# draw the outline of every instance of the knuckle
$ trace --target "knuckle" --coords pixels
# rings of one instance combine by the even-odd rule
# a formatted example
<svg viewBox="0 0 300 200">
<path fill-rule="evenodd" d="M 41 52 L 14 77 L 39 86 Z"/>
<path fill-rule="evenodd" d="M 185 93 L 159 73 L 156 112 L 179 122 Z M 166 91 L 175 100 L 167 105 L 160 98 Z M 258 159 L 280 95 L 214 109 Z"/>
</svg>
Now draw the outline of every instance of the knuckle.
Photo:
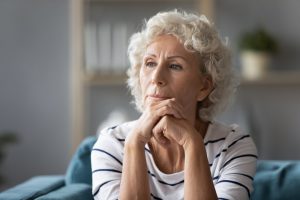
<svg viewBox="0 0 300 200">
<path fill-rule="evenodd" d="M 167 114 L 168 114 L 168 108 L 166 107 L 164 107 L 160 109 L 160 111 L 159 115 L 161 116 Z"/>
</svg>

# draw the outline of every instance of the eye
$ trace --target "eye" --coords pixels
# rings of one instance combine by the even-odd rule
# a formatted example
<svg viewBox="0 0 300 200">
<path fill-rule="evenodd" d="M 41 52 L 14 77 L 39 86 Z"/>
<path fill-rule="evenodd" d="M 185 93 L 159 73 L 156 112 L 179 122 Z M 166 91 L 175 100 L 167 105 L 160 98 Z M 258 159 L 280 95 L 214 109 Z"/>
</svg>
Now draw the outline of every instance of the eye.
<svg viewBox="0 0 300 200">
<path fill-rule="evenodd" d="M 145 65 L 146 67 L 150 67 L 151 68 L 156 66 L 156 63 L 154 62 L 148 61 L 150 62 L 146 62 Z"/>
<path fill-rule="evenodd" d="M 170 66 L 168 66 L 172 69 L 177 70 L 182 70 L 183 69 L 181 65 L 175 64 L 170 64 Z"/>
</svg>

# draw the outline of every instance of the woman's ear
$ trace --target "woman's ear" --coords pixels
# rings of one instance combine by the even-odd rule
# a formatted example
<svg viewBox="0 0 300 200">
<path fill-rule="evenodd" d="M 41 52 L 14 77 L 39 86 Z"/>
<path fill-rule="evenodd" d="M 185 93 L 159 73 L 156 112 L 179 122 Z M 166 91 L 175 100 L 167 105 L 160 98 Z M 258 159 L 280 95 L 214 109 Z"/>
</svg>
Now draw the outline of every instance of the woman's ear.
<svg viewBox="0 0 300 200">
<path fill-rule="evenodd" d="M 197 99 L 198 101 L 202 101 L 207 98 L 207 97 L 211 92 L 213 89 L 213 83 L 212 79 L 210 75 L 204 75 L 202 78 L 202 86 L 200 88 Z"/>
</svg>

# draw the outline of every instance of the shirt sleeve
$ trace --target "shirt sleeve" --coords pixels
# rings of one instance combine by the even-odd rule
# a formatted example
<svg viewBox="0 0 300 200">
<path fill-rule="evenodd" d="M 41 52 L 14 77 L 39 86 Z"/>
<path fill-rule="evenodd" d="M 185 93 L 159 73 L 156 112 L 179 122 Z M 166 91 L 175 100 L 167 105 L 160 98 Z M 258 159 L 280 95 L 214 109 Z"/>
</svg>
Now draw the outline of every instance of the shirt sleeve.
<svg viewBox="0 0 300 200">
<path fill-rule="evenodd" d="M 110 129 L 105 129 L 100 133 L 99 137 L 92 150 L 91 155 L 92 179 L 92 186 L 93 196 L 95 200 L 102 200 L 118 199 L 119 195 L 119 191 L 121 179 L 122 168 L 122 164 L 123 158 L 122 160 L 123 147 L 122 140 L 114 137 L 112 133 L 114 131 L 111 127 Z"/>
<path fill-rule="evenodd" d="M 245 200 L 250 199 L 250 196 L 253 189 L 253 178 L 255 174 L 256 169 L 257 155 L 257 151 L 254 143 L 250 136 L 251 135 L 242 134 L 236 126 L 229 135 L 222 149 L 223 156 L 219 171 L 219 175 L 214 181 L 216 191 L 219 199 L 241 200 Z"/>
</svg>

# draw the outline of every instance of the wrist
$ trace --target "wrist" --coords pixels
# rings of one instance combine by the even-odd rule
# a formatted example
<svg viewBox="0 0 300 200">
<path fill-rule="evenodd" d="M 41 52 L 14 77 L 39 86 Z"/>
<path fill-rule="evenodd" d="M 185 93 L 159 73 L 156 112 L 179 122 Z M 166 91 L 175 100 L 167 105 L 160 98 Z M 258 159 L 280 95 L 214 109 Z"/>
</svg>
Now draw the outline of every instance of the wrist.
<svg viewBox="0 0 300 200">
<path fill-rule="evenodd" d="M 194 150 L 199 150 L 199 149 L 203 144 L 203 140 L 200 134 L 195 134 L 195 135 L 186 140 L 184 144 L 183 143 L 183 148 L 185 152 L 188 152 Z"/>
<path fill-rule="evenodd" d="M 144 148 L 146 143 L 147 143 L 145 139 L 137 132 L 133 132 L 127 136 L 125 140 L 125 146 L 129 147 L 138 148 Z"/>
</svg>

